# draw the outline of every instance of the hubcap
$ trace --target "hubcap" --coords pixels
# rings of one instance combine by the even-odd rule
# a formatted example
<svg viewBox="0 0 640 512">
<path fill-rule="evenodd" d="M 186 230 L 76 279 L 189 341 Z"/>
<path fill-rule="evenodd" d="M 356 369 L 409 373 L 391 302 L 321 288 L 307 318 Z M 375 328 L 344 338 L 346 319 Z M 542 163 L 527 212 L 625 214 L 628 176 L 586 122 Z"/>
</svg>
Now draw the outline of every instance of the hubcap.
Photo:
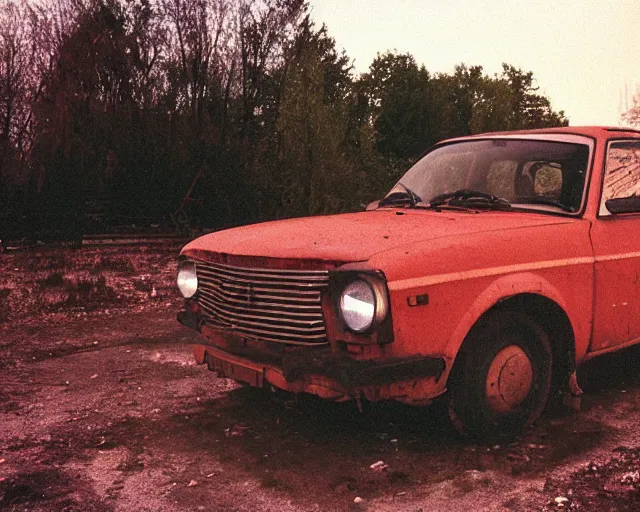
<svg viewBox="0 0 640 512">
<path fill-rule="evenodd" d="M 523 402 L 531 390 L 533 379 L 533 370 L 531 362 L 526 353 L 518 345 L 509 345 L 497 353 L 489 368 L 486 383 L 486 394 L 489 402 L 495 411 L 505 413 L 512 411 Z"/>
</svg>

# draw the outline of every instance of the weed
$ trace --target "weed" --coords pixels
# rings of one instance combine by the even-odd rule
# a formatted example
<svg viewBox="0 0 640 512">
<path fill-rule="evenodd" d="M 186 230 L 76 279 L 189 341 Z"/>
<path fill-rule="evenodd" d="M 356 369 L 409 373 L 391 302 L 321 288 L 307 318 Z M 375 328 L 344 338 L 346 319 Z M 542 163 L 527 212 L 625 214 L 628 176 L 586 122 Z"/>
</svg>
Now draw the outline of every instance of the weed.
<svg viewBox="0 0 640 512">
<path fill-rule="evenodd" d="M 55 254 L 51 255 L 36 252 L 32 255 L 28 253 L 25 253 L 25 257 L 29 256 L 25 264 L 25 270 L 29 272 L 48 270 L 58 270 L 67 269 L 69 263 L 65 254 Z"/>
<path fill-rule="evenodd" d="M 388 477 L 389 481 L 393 484 L 403 484 L 407 483 L 411 480 L 411 476 L 407 473 L 400 471 L 394 471 L 389 473 Z"/>
<path fill-rule="evenodd" d="M 56 288 L 64 286 L 65 282 L 64 278 L 64 274 L 61 272 L 54 272 L 38 282 L 41 288 Z"/>
<path fill-rule="evenodd" d="M 49 498 L 57 497 L 65 493 L 64 489 L 69 483 L 65 477 L 58 471 L 52 470 L 50 471 L 38 471 L 30 473 L 20 473 L 11 478 L 0 483 L 0 506 L 20 505 L 22 504 L 43 501 Z"/>
<path fill-rule="evenodd" d="M 141 449 L 137 448 L 136 450 L 130 451 L 122 461 L 118 464 L 117 469 L 122 472 L 127 473 L 132 473 L 140 471 L 144 468 L 144 462 L 139 458 L 142 453 Z"/>
<path fill-rule="evenodd" d="M 8 296 L 12 293 L 12 289 L 8 288 L 0 288 L 0 323 L 4 322 L 8 319 L 10 311 Z"/>
<path fill-rule="evenodd" d="M 103 275 L 94 280 L 93 279 L 81 280 L 75 282 L 67 281 L 67 291 L 68 295 L 64 304 L 67 306 L 87 306 L 98 303 L 114 300 L 116 297 L 116 293 L 114 289 L 106 284 L 106 279 Z"/>
<path fill-rule="evenodd" d="M 261 487 L 268 489 L 273 489 L 285 487 L 284 486 L 283 482 L 277 478 L 272 476 L 268 475 L 261 478 Z"/>
<path fill-rule="evenodd" d="M 467 494 L 473 491 L 475 488 L 474 482 L 468 479 L 454 479 L 453 483 L 460 493 Z"/>
<path fill-rule="evenodd" d="M 135 290 L 142 292 L 150 292 L 152 288 L 152 287 L 151 283 L 147 281 L 137 280 L 133 283 Z"/>
<path fill-rule="evenodd" d="M 90 273 L 95 275 L 105 271 L 121 272 L 126 273 L 131 273 L 135 272 L 135 268 L 132 262 L 131 258 L 122 256 L 113 256 L 105 255 L 99 257 L 98 262 L 91 268 Z"/>
</svg>

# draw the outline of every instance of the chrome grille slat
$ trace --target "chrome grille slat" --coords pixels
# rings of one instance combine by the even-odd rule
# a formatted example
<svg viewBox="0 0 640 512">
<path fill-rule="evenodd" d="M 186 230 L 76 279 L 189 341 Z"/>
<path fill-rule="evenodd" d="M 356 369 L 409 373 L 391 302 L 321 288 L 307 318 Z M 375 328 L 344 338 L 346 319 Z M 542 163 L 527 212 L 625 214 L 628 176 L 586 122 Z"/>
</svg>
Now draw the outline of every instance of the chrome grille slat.
<svg viewBox="0 0 640 512">
<path fill-rule="evenodd" d="M 195 299 L 200 305 L 207 319 L 213 324 L 249 338 L 295 345 L 315 345 L 327 342 L 321 303 L 321 295 L 328 285 L 328 271 L 249 268 L 217 263 L 196 261 L 199 286 Z"/>
<path fill-rule="evenodd" d="M 264 339 L 270 341 L 274 341 L 298 344 L 310 344 L 301 340 L 316 340 L 316 342 L 324 342 L 326 339 L 326 334 L 308 334 L 304 335 L 296 333 L 297 334 L 289 334 L 250 327 L 230 324 L 212 313 L 212 317 L 215 317 L 221 326 L 225 328 L 232 329 L 242 334 L 247 334 L 252 335 L 249 337 L 258 337 L 255 335 L 259 335 L 259 339 Z"/>
<path fill-rule="evenodd" d="M 215 280 L 224 283 L 236 283 L 251 284 L 256 286 L 256 288 L 263 287 L 267 289 L 278 290 L 284 289 L 293 291 L 297 289 L 303 293 L 306 289 L 317 288 L 323 286 L 325 282 L 316 281 L 308 283 L 290 282 L 279 280 L 275 280 L 271 281 L 262 279 L 243 278 L 229 275 L 219 274 L 214 274 L 207 272 L 202 273 L 203 278 Z"/>
<path fill-rule="evenodd" d="M 309 284 L 313 285 L 315 283 L 327 283 L 328 278 L 324 276 L 307 276 L 271 274 L 236 272 L 227 269 L 211 267 L 215 270 L 202 269 L 207 273 L 212 273 L 216 275 L 221 275 L 233 278 L 244 279 L 251 277 L 253 282 L 258 281 L 255 278 L 277 281 L 289 281 L 291 285 L 308 286 Z"/>
<path fill-rule="evenodd" d="M 225 307 L 232 310 L 265 314 L 280 317 L 284 315 L 299 318 L 307 318 L 311 319 L 322 320 L 322 314 L 315 312 L 315 308 L 309 312 L 291 311 L 287 309 L 280 309 L 278 304 L 273 304 L 274 307 L 268 309 L 261 303 L 256 302 L 251 305 L 260 307 L 246 308 L 246 302 L 237 300 L 232 300 L 211 290 L 201 290 L 200 294 L 203 298 L 207 298 L 213 301 L 225 301 Z"/>
<path fill-rule="evenodd" d="M 298 289 L 292 290 L 284 286 L 280 287 L 274 287 L 254 286 L 252 281 L 246 280 L 238 281 L 243 284 L 236 284 L 231 281 L 225 281 L 204 275 L 201 280 L 214 283 L 222 287 L 241 289 L 246 289 L 246 285 L 251 284 L 252 290 L 259 292 L 276 293 L 285 291 L 288 294 L 302 297 L 307 296 L 313 297 L 320 292 L 316 289 L 310 289 L 302 290 Z"/>
<path fill-rule="evenodd" d="M 216 304 L 209 300 L 203 297 L 202 300 L 206 305 L 215 310 L 218 315 L 224 316 L 231 320 L 258 326 L 267 325 L 271 327 L 288 329 L 303 332 L 314 329 L 318 329 L 324 333 L 323 319 L 309 321 L 288 319 L 284 320 L 275 317 L 269 317 L 257 315 L 249 313 L 242 314 L 232 312 L 221 306 Z M 256 323 L 255 321 L 264 321 Z"/>
<path fill-rule="evenodd" d="M 282 308 L 286 308 L 286 310 L 313 311 L 317 311 L 317 301 L 301 304 L 297 304 L 298 301 L 290 302 L 270 302 L 271 298 L 267 300 L 255 300 L 252 304 L 262 307 L 268 307 L 271 309 Z M 246 296 L 239 294 L 230 294 L 223 291 L 213 291 L 214 289 L 210 288 L 205 291 L 201 288 L 200 292 L 211 293 L 218 293 L 217 299 L 220 300 L 246 305 Z M 273 300 L 279 300 L 279 298 L 274 295 Z"/>
<path fill-rule="evenodd" d="M 317 303 L 320 294 L 319 290 L 312 293 L 306 293 L 302 295 L 295 291 L 289 294 L 286 297 L 282 295 L 282 290 L 268 290 L 266 294 L 259 289 L 251 287 L 254 299 L 266 299 L 288 301 L 292 303 L 309 302 L 313 304 Z M 247 286 L 239 286 L 228 285 L 224 286 L 221 282 L 209 279 L 203 279 L 202 282 L 208 284 L 210 289 L 215 289 L 226 295 L 246 297 Z M 235 289 L 236 291 L 229 290 L 231 288 Z"/>
<path fill-rule="evenodd" d="M 199 264 L 203 264 L 210 268 L 219 268 L 234 271 L 245 274 L 270 275 L 281 275 L 287 277 L 303 278 L 308 277 L 328 279 L 328 272 L 324 270 L 310 270 L 288 269 L 251 268 L 249 267 L 233 266 L 226 264 L 205 262 L 196 262 Z"/>
</svg>

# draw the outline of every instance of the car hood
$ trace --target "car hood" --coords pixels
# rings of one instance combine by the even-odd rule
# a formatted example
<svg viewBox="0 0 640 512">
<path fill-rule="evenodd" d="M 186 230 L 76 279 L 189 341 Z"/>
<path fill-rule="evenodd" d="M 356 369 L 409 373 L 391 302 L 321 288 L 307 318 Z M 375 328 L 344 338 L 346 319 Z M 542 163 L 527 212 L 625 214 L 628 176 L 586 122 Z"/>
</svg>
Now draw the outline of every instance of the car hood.
<svg viewBox="0 0 640 512">
<path fill-rule="evenodd" d="M 455 237 L 475 233 L 572 222 L 572 219 L 532 213 L 510 212 L 488 212 L 472 213 L 420 210 L 388 210 L 384 209 L 357 213 L 289 219 L 239 227 L 208 234 L 196 239 L 183 248 L 181 255 L 195 255 L 204 251 L 240 256 L 293 259 L 321 260 L 335 262 L 365 261 L 375 254 L 407 245 L 445 237 Z"/>
</svg>

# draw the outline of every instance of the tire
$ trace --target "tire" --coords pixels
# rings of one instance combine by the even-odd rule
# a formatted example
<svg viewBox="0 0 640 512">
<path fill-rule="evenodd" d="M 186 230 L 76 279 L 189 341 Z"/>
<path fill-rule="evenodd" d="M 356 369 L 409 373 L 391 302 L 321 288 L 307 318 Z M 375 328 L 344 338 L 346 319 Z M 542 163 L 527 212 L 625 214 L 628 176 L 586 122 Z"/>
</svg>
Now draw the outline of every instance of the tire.
<svg viewBox="0 0 640 512">
<path fill-rule="evenodd" d="M 550 394 L 552 379 L 552 355 L 549 337 L 537 323 L 524 314 L 504 311 L 495 311 L 487 314 L 470 332 L 465 340 L 456 360 L 450 379 L 449 415 L 454 425 L 459 432 L 480 442 L 490 442 L 515 436 L 533 423 L 540 415 L 544 409 Z"/>
</svg>

